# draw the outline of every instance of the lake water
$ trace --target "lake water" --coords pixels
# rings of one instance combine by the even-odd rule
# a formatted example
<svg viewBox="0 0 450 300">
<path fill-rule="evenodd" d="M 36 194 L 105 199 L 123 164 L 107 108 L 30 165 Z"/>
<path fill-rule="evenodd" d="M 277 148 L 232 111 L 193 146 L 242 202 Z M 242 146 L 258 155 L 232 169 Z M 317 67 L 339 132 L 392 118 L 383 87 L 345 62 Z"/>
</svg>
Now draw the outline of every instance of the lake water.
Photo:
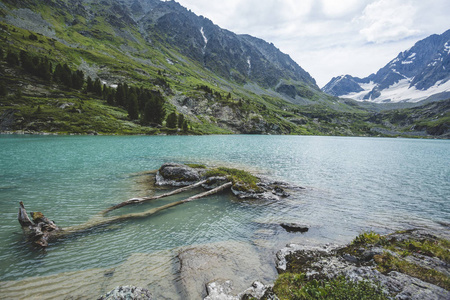
<svg viewBox="0 0 450 300">
<path fill-rule="evenodd" d="M 11 288 L 11 281 L 33 277 L 95 269 L 102 270 L 119 265 L 139 255 L 151 255 L 157 252 L 160 258 L 173 249 L 190 245 L 222 243 L 251 245 L 270 255 L 290 241 L 307 244 L 346 243 L 363 231 L 374 230 L 382 234 L 399 229 L 420 227 L 447 234 L 450 221 L 450 141 L 442 140 L 285 136 L 124 136 L 12 136 L 2 135 L 0 141 L 0 281 L 9 283 L 0 287 L 6 289 Z M 227 166 L 246 169 L 258 174 L 307 188 L 281 201 L 241 201 L 228 194 L 212 196 L 172 208 L 145 219 L 128 221 L 52 243 L 45 251 L 30 248 L 24 239 L 17 217 L 19 201 L 23 201 L 28 211 L 41 211 L 60 226 L 65 227 L 84 223 L 101 210 L 130 198 L 154 194 L 150 176 L 144 172 L 159 168 L 164 162 L 199 163 L 214 166 Z M 175 196 L 138 206 L 123 208 L 113 213 L 136 212 L 178 200 L 184 196 Z M 305 234 L 288 233 L 273 225 L 282 222 L 295 222 L 308 225 L 312 228 Z M 70 291 L 63 291 L 54 298 L 70 295 Z"/>
</svg>

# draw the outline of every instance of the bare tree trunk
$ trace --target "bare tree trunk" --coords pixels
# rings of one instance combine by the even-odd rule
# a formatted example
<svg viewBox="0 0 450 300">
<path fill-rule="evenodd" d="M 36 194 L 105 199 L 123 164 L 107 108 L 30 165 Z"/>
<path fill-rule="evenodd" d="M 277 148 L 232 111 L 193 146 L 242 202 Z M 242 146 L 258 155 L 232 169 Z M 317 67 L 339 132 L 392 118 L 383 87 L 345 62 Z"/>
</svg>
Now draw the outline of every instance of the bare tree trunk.
<svg viewBox="0 0 450 300">
<path fill-rule="evenodd" d="M 165 197 L 171 196 L 186 191 L 196 188 L 207 182 L 207 180 L 203 180 L 194 184 L 174 190 L 170 192 L 155 196 L 149 197 L 137 198 L 133 198 L 118 204 L 107 209 L 101 212 L 101 215 L 104 215 L 111 211 L 122 207 L 128 205 L 142 203 L 148 201 L 159 199 Z"/>
<path fill-rule="evenodd" d="M 228 182 L 213 189 L 190 197 L 183 200 L 171 203 L 158 207 L 150 209 L 144 212 L 127 214 L 119 216 L 109 217 L 102 217 L 98 216 L 83 224 L 62 229 L 56 226 L 53 222 L 49 220 L 41 213 L 32 213 L 33 221 L 30 220 L 22 202 L 20 202 L 20 206 L 18 218 L 19 222 L 24 229 L 31 231 L 29 235 L 35 243 L 45 247 L 48 245 L 48 239 L 66 236 L 68 235 L 85 231 L 101 226 L 130 219 L 142 218 L 147 217 L 163 210 L 188 202 L 212 195 L 231 187 L 232 183 Z M 184 190 L 190 190 L 187 186 Z M 188 187 L 193 188 L 192 185 Z"/>
</svg>

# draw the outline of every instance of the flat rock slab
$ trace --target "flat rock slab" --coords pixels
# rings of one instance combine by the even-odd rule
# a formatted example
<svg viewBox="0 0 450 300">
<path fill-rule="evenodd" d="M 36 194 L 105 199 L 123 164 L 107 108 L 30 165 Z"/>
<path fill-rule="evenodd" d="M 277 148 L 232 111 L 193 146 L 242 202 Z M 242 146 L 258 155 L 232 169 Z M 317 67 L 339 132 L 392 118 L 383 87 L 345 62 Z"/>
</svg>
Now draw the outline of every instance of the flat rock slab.
<svg viewBox="0 0 450 300">
<path fill-rule="evenodd" d="M 235 296 L 249 287 L 256 280 L 262 280 L 265 282 L 271 282 L 276 279 L 277 273 L 273 265 L 268 262 L 263 261 L 254 247 L 246 243 L 234 241 L 230 241 L 185 248 L 179 252 L 178 257 L 180 264 L 180 268 L 181 282 L 183 287 L 185 299 L 202 299 L 207 296 L 206 287 L 208 283 L 224 280 L 231 280 L 233 284 L 227 286 L 226 294 L 229 296 Z"/>
</svg>

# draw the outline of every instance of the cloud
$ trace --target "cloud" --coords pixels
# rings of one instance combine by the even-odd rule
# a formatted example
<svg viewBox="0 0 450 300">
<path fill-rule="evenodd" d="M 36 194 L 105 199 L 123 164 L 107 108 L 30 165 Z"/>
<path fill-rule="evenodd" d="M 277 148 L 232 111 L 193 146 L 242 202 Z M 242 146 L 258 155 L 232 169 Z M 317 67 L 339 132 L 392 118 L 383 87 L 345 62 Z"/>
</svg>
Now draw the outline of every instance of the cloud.
<svg viewBox="0 0 450 300">
<path fill-rule="evenodd" d="M 418 14 L 417 6 L 413 5 L 412 1 L 398 0 L 378 0 L 366 6 L 361 17 L 355 20 L 362 22 L 363 27 L 359 32 L 370 42 L 381 43 L 400 40 L 417 34 L 421 31 L 414 29 L 414 22 L 417 12 Z"/>
<path fill-rule="evenodd" d="M 290 55 L 296 62 L 313 76 L 321 87 L 334 76 L 348 73 L 352 75 L 364 77 L 384 66 L 400 52 L 410 47 L 418 40 L 435 33 L 439 34 L 450 28 L 450 19 L 448 15 L 450 8 L 450 0 L 300 0 L 229 0 L 225 1 L 197 0 L 176 0 L 197 14 L 205 16 L 221 27 L 239 34 L 249 34 L 273 43 L 282 51 Z"/>
</svg>

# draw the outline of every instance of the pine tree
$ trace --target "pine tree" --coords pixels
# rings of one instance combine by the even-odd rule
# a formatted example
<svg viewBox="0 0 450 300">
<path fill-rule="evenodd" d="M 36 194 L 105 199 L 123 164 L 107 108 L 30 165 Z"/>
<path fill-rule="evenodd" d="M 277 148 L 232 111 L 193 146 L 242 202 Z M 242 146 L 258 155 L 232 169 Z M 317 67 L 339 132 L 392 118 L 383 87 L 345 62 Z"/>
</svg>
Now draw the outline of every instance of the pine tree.
<svg viewBox="0 0 450 300">
<path fill-rule="evenodd" d="M 3 60 L 4 54 L 4 52 L 2 48 L 0 48 L 0 60 Z"/>
<path fill-rule="evenodd" d="M 115 97 L 115 101 L 116 105 L 120 106 L 124 106 L 125 102 L 125 95 L 124 85 L 121 83 L 119 83 L 116 92 Z"/>
<path fill-rule="evenodd" d="M 183 127 L 184 119 L 184 115 L 182 114 L 180 114 L 179 113 L 177 122 L 178 128 L 182 128 Z"/>
<path fill-rule="evenodd" d="M 92 93 L 94 89 L 93 86 L 93 82 L 90 76 L 88 76 L 86 82 L 86 92 L 91 93 Z"/>
<path fill-rule="evenodd" d="M 166 127 L 169 128 L 177 128 L 177 114 L 175 112 L 171 112 L 173 113 L 169 114 L 166 120 Z"/>
<path fill-rule="evenodd" d="M 102 86 L 99 78 L 96 78 L 96 79 L 93 86 L 93 90 L 94 94 L 95 94 L 100 97 L 102 96 Z"/>
<path fill-rule="evenodd" d="M 137 97 L 135 93 L 131 93 L 129 97 L 128 118 L 129 117 L 130 120 L 136 120 L 139 118 L 139 114 Z"/>
<path fill-rule="evenodd" d="M 184 120 L 182 127 L 183 132 L 188 132 L 188 124 L 186 120 Z"/>
<path fill-rule="evenodd" d="M 163 121 L 165 118 L 165 113 L 166 115 L 164 104 L 164 100 L 160 94 L 155 94 L 150 97 L 148 101 L 145 105 L 144 111 L 143 118 L 145 124 L 157 124 L 161 125 Z"/>
<path fill-rule="evenodd" d="M 84 75 L 83 71 L 79 70 L 78 70 L 72 73 L 72 84 L 74 89 L 81 90 L 83 86 L 84 82 Z"/>
</svg>

